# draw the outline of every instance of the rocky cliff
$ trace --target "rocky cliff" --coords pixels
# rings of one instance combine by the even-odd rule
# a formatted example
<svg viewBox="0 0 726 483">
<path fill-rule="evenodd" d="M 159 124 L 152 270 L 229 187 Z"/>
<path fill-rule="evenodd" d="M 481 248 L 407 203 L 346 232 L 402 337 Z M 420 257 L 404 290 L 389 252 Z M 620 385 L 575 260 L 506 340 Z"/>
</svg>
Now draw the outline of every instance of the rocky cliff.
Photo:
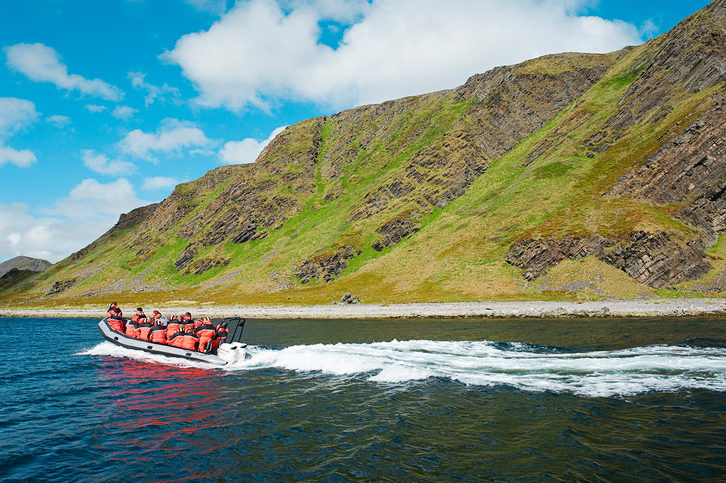
<svg viewBox="0 0 726 483">
<path fill-rule="evenodd" d="M 88 301 L 113 298 L 157 301 L 178 299 L 226 302 L 316 302 L 336 300 L 343 291 L 360 294 L 362 301 L 476 300 L 497 298 L 622 297 L 677 294 L 723 293 L 726 276 L 726 137 L 723 110 L 726 93 L 726 0 L 719 0 L 679 24 L 672 31 L 645 44 L 609 54 L 566 54 L 552 55 L 474 75 L 459 88 L 352 109 L 292 125 L 271 142 L 253 165 L 221 167 L 177 188 L 165 201 L 130 212 L 101 238 L 21 287 L 6 289 L 2 300 Z"/>
</svg>

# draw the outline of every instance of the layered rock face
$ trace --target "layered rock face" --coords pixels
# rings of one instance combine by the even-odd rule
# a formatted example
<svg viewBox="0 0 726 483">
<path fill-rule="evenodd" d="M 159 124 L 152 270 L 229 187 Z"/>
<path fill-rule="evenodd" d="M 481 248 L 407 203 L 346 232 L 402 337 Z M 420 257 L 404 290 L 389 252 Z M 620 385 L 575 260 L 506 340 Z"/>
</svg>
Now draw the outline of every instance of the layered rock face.
<svg viewBox="0 0 726 483">
<path fill-rule="evenodd" d="M 549 268 L 566 259 L 577 259 L 593 256 L 623 271 L 635 280 L 654 288 L 664 288 L 671 287 L 683 281 L 697 278 L 707 273 L 710 267 L 700 242 L 679 242 L 664 232 L 659 233 L 635 232 L 625 239 L 615 240 L 599 236 L 587 237 L 569 237 L 561 239 L 528 239 L 514 245 L 507 255 L 507 262 L 525 270 L 523 274 L 524 278 L 531 281 L 544 274 Z"/>
<path fill-rule="evenodd" d="M 674 206 L 676 217 L 698 230 L 695 240 L 674 232 L 646 233 L 639 230 L 621 238 L 599 236 L 529 239 L 513 244 L 507 255 L 508 262 L 525 270 L 523 277 L 534 280 L 560 261 L 592 255 L 622 270 L 635 279 L 654 288 L 667 287 L 703 276 L 711 267 L 705 251 L 726 228 L 726 119 L 723 111 L 726 89 L 722 84 L 726 77 L 726 4 L 720 0 L 681 23 L 669 33 L 655 40 L 630 68 L 631 75 L 638 75 L 618 103 L 618 107 L 602 129 L 589 139 L 587 146 L 601 153 L 627 134 L 632 126 L 641 122 L 658 123 L 674 109 L 672 104 L 688 93 L 696 93 L 722 85 L 719 89 L 704 99 L 686 120 L 680 121 L 659 139 L 661 146 L 646 158 L 642 166 L 629 171 L 603 196 L 631 198 L 662 206 Z M 541 146 L 532 153 L 542 154 Z"/>
<path fill-rule="evenodd" d="M 648 157 L 644 166 L 625 175 L 608 194 L 612 196 L 627 196 L 663 205 L 675 204 L 679 205 L 677 216 L 701 230 L 715 234 L 726 232 L 726 121 L 726 110 L 726 88 L 721 88 L 718 94 L 707 101 L 703 113 L 698 120 L 691 122 L 682 133 L 672 135 L 662 148 Z"/>
<path fill-rule="evenodd" d="M 357 255 L 361 252 L 349 246 L 342 246 L 332 253 L 317 256 L 304 262 L 297 271 L 295 275 L 299 278 L 301 283 L 307 283 L 314 279 L 320 279 L 327 282 L 332 280 L 343 272 L 347 267 L 347 261 Z"/>
</svg>

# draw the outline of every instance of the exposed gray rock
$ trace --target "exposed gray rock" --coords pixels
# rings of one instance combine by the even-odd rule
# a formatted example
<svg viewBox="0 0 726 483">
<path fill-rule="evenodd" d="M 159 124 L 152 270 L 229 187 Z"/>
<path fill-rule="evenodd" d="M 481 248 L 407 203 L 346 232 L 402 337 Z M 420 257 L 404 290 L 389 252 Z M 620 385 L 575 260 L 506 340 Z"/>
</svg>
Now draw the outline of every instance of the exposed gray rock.
<svg viewBox="0 0 726 483">
<path fill-rule="evenodd" d="M 409 237 L 421 229 L 421 225 L 415 221 L 408 218 L 398 218 L 388 222 L 377 229 L 375 231 L 383 236 L 382 239 L 375 241 L 371 246 L 377 251 L 381 251 L 385 248 L 390 247 L 398 243 L 403 239 Z"/>
<path fill-rule="evenodd" d="M 197 260 L 190 265 L 185 272 L 185 276 L 187 274 L 193 273 L 197 275 L 200 275 L 210 269 L 220 266 L 228 266 L 232 259 L 224 258 L 208 257 Z"/>
<path fill-rule="evenodd" d="M 68 280 L 56 281 L 50 288 L 46 293 L 46 295 L 52 295 L 60 293 L 72 287 L 76 283 L 76 279 L 70 279 Z"/>
<path fill-rule="evenodd" d="M 673 136 L 664 146 L 647 158 L 643 166 L 628 173 L 607 194 L 611 196 L 628 196 L 638 199 L 646 199 L 660 205 L 681 204 L 677 215 L 692 225 L 713 234 L 726 232 L 726 125 L 723 108 L 726 104 L 726 87 L 724 87 L 707 110 L 679 134 Z"/>
<path fill-rule="evenodd" d="M 525 240 L 512 246 L 506 258 L 507 262 L 525 270 L 522 277 L 531 281 L 545 273 L 547 269 L 566 259 L 577 259 L 589 256 L 593 256 L 623 271 L 636 280 L 654 288 L 669 287 L 684 281 L 697 278 L 707 273 L 711 269 L 703 246 L 699 241 L 675 239 L 665 232 L 655 233 L 636 231 L 626 238 L 618 240 L 609 239 L 601 236 L 536 239 Z"/>
<path fill-rule="evenodd" d="M 342 246 L 332 253 L 317 256 L 307 260 L 300 266 L 295 274 L 302 284 L 307 283 L 314 279 L 321 279 L 327 282 L 331 281 L 347 268 L 347 261 L 352 258 L 361 253 L 361 251 L 349 246 Z"/>
<path fill-rule="evenodd" d="M 197 255 L 200 249 L 199 245 L 192 243 L 185 248 L 180 255 L 175 264 L 178 270 L 182 270 L 188 265 L 192 262 Z"/>
</svg>

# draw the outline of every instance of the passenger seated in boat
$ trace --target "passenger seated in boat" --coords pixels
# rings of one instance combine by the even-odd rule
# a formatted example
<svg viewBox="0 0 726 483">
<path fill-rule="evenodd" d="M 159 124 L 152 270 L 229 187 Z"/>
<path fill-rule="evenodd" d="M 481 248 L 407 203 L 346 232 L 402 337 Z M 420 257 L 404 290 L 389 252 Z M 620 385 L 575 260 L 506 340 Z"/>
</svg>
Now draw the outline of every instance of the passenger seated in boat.
<svg viewBox="0 0 726 483">
<path fill-rule="evenodd" d="M 137 335 L 137 331 L 139 323 L 135 321 L 133 319 L 126 322 L 125 333 L 128 337 L 136 337 Z"/>
<path fill-rule="evenodd" d="M 190 330 L 191 329 L 195 328 L 195 323 L 190 313 L 187 311 L 184 315 L 180 316 L 180 320 L 182 329 L 186 332 Z"/>
<path fill-rule="evenodd" d="M 144 317 L 137 325 L 136 333 L 136 337 L 142 340 L 149 340 L 149 333 L 152 328 L 155 327 L 154 324 L 149 321 Z"/>
<path fill-rule="evenodd" d="M 109 310 L 107 320 L 108 324 L 112 330 L 122 333 L 125 333 L 125 327 L 124 320 L 118 307 Z"/>
<path fill-rule="evenodd" d="M 137 322 L 142 322 L 142 321 L 147 319 L 146 315 L 144 314 L 143 309 L 139 307 L 136 312 L 132 318 L 132 321 Z"/>
<path fill-rule="evenodd" d="M 173 318 L 167 325 L 166 329 L 167 329 L 166 335 L 167 337 L 167 341 L 169 340 L 175 335 L 180 332 L 184 332 L 181 329 L 181 325 L 178 319 Z"/>
<path fill-rule="evenodd" d="M 162 314 L 157 310 L 153 310 L 151 321 L 156 325 L 159 325 L 159 320 L 162 319 Z"/>
<path fill-rule="evenodd" d="M 217 332 L 211 321 L 207 316 L 202 319 L 202 325 L 196 329 L 196 334 L 199 339 L 198 350 L 205 353 L 210 353 L 213 347 L 213 340 L 217 338 Z"/>
<path fill-rule="evenodd" d="M 178 332 L 168 340 L 168 344 L 175 347 L 178 347 L 189 350 L 197 350 L 199 339 L 193 332 Z"/>
<path fill-rule="evenodd" d="M 211 341 L 210 348 L 210 352 L 214 353 L 221 343 L 225 342 L 228 336 L 229 330 L 227 322 L 222 322 L 215 327 L 216 335 Z M 211 319 L 210 322 L 211 325 Z"/>
<path fill-rule="evenodd" d="M 116 302 L 112 302 L 109 306 L 107 310 L 107 316 L 109 317 L 113 314 L 115 314 L 115 309 L 119 308 Z"/>
<path fill-rule="evenodd" d="M 154 325 L 149 331 L 148 336 L 148 340 L 155 343 L 166 344 L 167 342 L 166 338 L 167 334 L 167 327 L 160 325 Z"/>
</svg>

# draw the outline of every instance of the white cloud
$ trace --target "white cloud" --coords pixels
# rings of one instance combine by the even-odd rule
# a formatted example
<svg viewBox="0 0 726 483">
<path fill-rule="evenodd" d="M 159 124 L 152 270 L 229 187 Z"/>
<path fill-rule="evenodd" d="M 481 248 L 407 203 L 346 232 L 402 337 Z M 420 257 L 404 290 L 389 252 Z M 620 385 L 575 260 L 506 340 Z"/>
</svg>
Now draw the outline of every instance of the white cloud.
<svg viewBox="0 0 726 483">
<path fill-rule="evenodd" d="M 13 164 L 19 167 L 28 167 L 36 162 L 37 159 L 34 153 L 26 149 L 18 150 L 11 148 L 0 143 L 0 166 L 6 163 Z"/>
<path fill-rule="evenodd" d="M 87 179 L 73 189 L 67 197 L 56 201 L 53 207 L 41 210 L 44 214 L 39 216 L 31 213 L 30 208 L 22 203 L 14 203 L 7 205 L 0 205 L 0 233 L 5 234 L 0 236 L 0 261 L 20 255 L 42 258 L 55 262 L 86 246 L 114 225 L 121 213 L 127 212 L 149 202 L 137 198 L 132 185 L 124 178 L 111 183 L 104 184 L 92 179 Z"/>
<path fill-rule="evenodd" d="M 279 4 L 284 10 L 303 9 L 311 9 L 322 19 L 349 23 L 358 20 L 372 9 L 372 5 L 369 1 L 353 0 L 280 0 Z"/>
<path fill-rule="evenodd" d="M 35 154 L 27 149 L 18 150 L 6 145 L 5 141 L 14 134 L 20 130 L 35 122 L 40 115 L 36 110 L 33 102 L 22 99 L 10 97 L 0 97 L 0 166 L 7 163 L 15 165 L 19 167 L 28 167 L 37 161 Z"/>
<path fill-rule="evenodd" d="M 145 100 L 145 105 L 148 106 L 152 104 L 157 100 L 164 101 L 170 98 L 173 100 L 179 100 L 181 96 L 179 89 L 172 87 L 165 83 L 161 86 L 156 86 L 145 81 L 146 74 L 139 72 L 129 72 L 128 77 L 131 81 L 131 83 L 134 88 L 146 91 Z"/>
<path fill-rule="evenodd" d="M 95 113 L 99 113 L 104 111 L 107 109 L 106 106 L 101 105 L 87 104 L 83 107 L 90 112 Z"/>
<path fill-rule="evenodd" d="M 89 178 L 84 180 L 78 185 L 72 189 L 68 197 L 56 200 L 53 207 L 47 208 L 42 210 L 45 214 L 61 216 L 76 220 L 100 218 L 110 219 L 149 202 L 137 198 L 133 186 L 127 179 L 123 178 L 107 183 L 102 183 L 94 179 Z"/>
<path fill-rule="evenodd" d="M 320 1 L 316 2 L 285 1 L 285 10 L 272 0 L 252 0 L 237 4 L 207 31 L 185 35 L 177 41 L 174 49 L 162 55 L 162 59 L 178 64 L 187 78 L 193 82 L 200 94 L 196 101 L 201 105 L 239 110 L 251 105 L 267 109 L 273 99 L 282 98 L 316 102 L 337 107 L 374 102 L 458 86 L 472 74 L 485 71 L 497 65 L 511 64 L 549 53 L 570 51 L 605 52 L 642 41 L 637 27 L 621 21 L 610 21 L 595 17 L 580 17 L 575 12 L 588 0 L 488 0 L 461 0 L 454 2 L 427 0 L 376 1 L 369 5 L 365 2 Z M 321 43 L 319 21 L 346 14 L 353 17 L 357 11 L 358 21 L 346 31 L 339 46 L 335 50 Z M 327 13 L 321 5 L 341 5 L 339 12 Z"/>
<path fill-rule="evenodd" d="M 76 74 L 69 74 L 67 66 L 61 62 L 59 54 L 52 48 L 39 43 L 32 44 L 20 43 L 4 48 L 7 58 L 8 67 L 25 75 L 30 79 L 37 82 L 50 82 L 60 88 L 68 90 L 77 90 L 84 94 L 114 101 L 120 100 L 123 96 L 123 91 L 99 79 L 88 79 Z"/>
<path fill-rule="evenodd" d="M 92 150 L 84 150 L 80 152 L 85 166 L 94 171 L 101 174 L 114 175 L 128 174 L 134 172 L 136 168 L 133 163 L 118 160 L 110 161 L 106 155 L 96 153 Z"/>
<path fill-rule="evenodd" d="M 72 122 L 70 117 L 62 115 L 51 115 L 46 118 L 47 122 L 55 126 L 56 128 L 61 129 L 68 125 Z"/>
<path fill-rule="evenodd" d="M 156 176 L 158 177 L 150 177 L 145 179 L 143 184 L 142 189 L 146 191 L 155 191 L 165 189 L 170 189 L 175 187 L 179 182 L 177 179 L 168 177 Z"/>
<path fill-rule="evenodd" d="M 138 112 L 138 110 L 124 105 L 122 106 L 116 106 L 112 112 L 113 116 L 118 119 L 127 120 L 134 116 L 134 114 Z"/>
<path fill-rule="evenodd" d="M 255 162 L 258 156 L 267 145 L 280 133 L 288 126 L 282 126 L 275 129 L 268 138 L 261 142 L 251 138 L 247 138 L 241 141 L 230 141 L 224 144 L 223 148 L 219 151 L 219 159 L 224 164 L 245 164 Z"/>
<path fill-rule="evenodd" d="M 226 9 L 226 0 L 184 0 L 184 2 L 192 6 L 198 10 L 204 12 L 213 13 L 211 14 L 219 15 L 223 14 Z"/>
<path fill-rule="evenodd" d="M 138 129 L 129 132 L 120 142 L 120 148 L 125 152 L 142 159 L 154 160 L 152 153 L 161 153 L 180 152 L 186 149 L 198 147 L 211 146 L 214 142 L 206 137 L 204 133 L 192 123 L 173 119 L 164 119 L 155 133 L 146 133 Z"/>
<path fill-rule="evenodd" d="M 39 115 L 33 102 L 27 100 L 11 97 L 0 97 L 0 136 L 8 136 L 29 125 L 36 121 Z"/>
</svg>

